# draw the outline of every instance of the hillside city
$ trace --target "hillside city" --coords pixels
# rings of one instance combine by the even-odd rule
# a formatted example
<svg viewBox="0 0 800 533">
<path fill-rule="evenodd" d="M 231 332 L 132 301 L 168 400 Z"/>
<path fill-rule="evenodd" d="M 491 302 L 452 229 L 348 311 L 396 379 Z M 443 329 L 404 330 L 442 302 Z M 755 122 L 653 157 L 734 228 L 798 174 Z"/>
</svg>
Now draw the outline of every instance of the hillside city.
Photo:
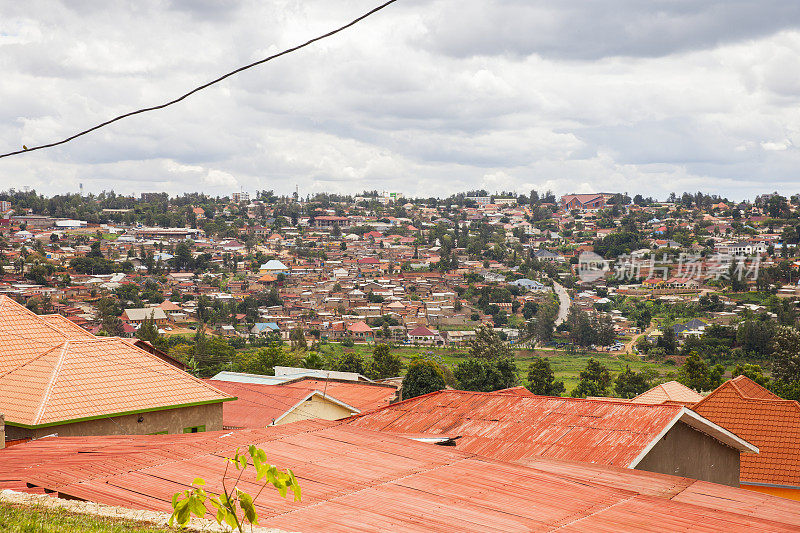
<svg viewBox="0 0 800 533">
<path fill-rule="evenodd" d="M 231 192 L 228 196 L 104 193 L 51 195 L 13 189 L 0 193 L 0 408 L 4 420 L 0 456 L 0 489 L 170 513 L 175 492 L 191 487 L 193 467 L 226 480 L 216 463 L 197 466 L 196 457 L 222 456 L 238 446 L 257 445 L 294 474 L 275 484 L 304 489 L 301 503 L 265 495 L 256 504 L 263 523 L 286 530 L 366 529 L 416 531 L 415 517 L 442 514 L 442 530 L 476 530 L 509 519 L 507 530 L 617 530 L 615 523 L 636 531 L 664 522 L 663 506 L 670 506 L 668 529 L 699 529 L 695 517 L 703 515 L 708 530 L 791 531 L 800 527 L 800 381 L 800 251 L 800 197 L 767 192 L 741 203 L 701 192 L 676 194 L 660 199 L 619 192 L 556 195 L 549 191 L 508 192 L 466 191 L 444 198 L 413 198 L 398 192 L 367 191 L 355 196 Z M 502 472 L 490 498 L 481 483 L 468 481 L 470 469 Z M 395 501 L 396 510 L 371 508 L 369 497 Z"/>
</svg>

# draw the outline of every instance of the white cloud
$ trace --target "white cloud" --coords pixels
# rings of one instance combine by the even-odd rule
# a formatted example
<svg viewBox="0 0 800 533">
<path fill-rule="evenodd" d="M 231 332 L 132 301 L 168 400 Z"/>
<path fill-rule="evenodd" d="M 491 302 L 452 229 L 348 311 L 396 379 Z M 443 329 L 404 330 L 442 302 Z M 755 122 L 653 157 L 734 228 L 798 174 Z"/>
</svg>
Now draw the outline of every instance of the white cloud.
<svg viewBox="0 0 800 533">
<path fill-rule="evenodd" d="M 346 33 L 231 78 L 168 109 L 134 117 L 55 149 L 0 160 L 0 189 L 27 184 L 44 193 L 72 191 L 83 181 L 88 192 L 110 189 L 125 193 L 162 189 L 173 194 L 191 190 L 223 195 L 238 190 L 272 189 L 279 193 L 332 191 L 352 194 L 365 189 L 396 189 L 411 195 L 446 195 L 465 189 L 583 191 L 623 191 L 663 197 L 672 191 L 705 190 L 738 198 L 773 189 L 796 193 L 800 119 L 798 72 L 800 53 L 800 5 L 769 0 L 768 6 L 747 2 L 641 2 L 637 0 L 544 2 L 537 0 L 411 0 L 395 4 Z M 0 151 L 55 140 L 134 108 L 162 103 L 226 71 L 320 34 L 375 6 L 373 0 L 308 0 L 144 1 L 126 5 L 95 1 L 37 0 L 5 6 L 0 25 Z"/>
</svg>

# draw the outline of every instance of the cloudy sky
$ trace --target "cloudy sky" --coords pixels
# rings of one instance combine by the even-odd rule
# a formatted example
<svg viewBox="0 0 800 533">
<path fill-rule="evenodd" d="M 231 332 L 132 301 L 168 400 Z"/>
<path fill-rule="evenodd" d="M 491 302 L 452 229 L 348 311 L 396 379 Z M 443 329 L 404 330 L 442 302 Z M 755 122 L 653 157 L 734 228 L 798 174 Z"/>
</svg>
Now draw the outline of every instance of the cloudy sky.
<svg viewBox="0 0 800 533">
<path fill-rule="evenodd" d="M 778 0 L 401 0 L 355 27 L 318 44 L 243 73 L 170 108 L 125 120 L 60 147 L 0 160 L 0 189 L 30 187 L 47 194 L 76 191 L 82 182 L 86 192 L 201 191 L 214 195 L 271 188 L 278 193 L 359 192 L 369 188 L 420 196 L 445 195 L 469 189 L 570 192 L 617 191 L 665 197 L 670 191 L 701 190 L 739 199 L 770 191 L 800 193 L 800 2 Z M 382 0 L 30 0 L 0 3 L 0 153 L 57 140 L 125 112 L 163 102 L 232 69 L 297 44 L 340 25 L 378 5 Z"/>
</svg>

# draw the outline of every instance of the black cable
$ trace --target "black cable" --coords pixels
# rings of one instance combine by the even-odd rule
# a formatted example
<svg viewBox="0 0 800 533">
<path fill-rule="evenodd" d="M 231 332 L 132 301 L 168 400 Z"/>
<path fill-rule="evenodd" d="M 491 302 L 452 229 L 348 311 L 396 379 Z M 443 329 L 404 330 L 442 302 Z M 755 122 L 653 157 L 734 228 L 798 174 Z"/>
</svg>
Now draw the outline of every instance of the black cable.
<svg viewBox="0 0 800 533">
<path fill-rule="evenodd" d="M 198 87 L 169 102 L 155 106 L 136 110 L 119 116 L 57 142 L 36 146 L 29 148 L 23 145 L 23 149 L 6 153 L 0 155 L 0 159 L 23 153 L 61 145 L 118 121 L 131 116 L 168 107 L 185 99 L 193 94 L 220 82 L 235 74 L 304 48 L 318 41 L 334 35 L 356 24 L 398 0 L 388 0 L 383 4 L 342 26 L 323 35 L 311 39 L 300 45 L 285 50 L 281 52 L 249 64 L 227 73 L 212 81 Z"/>
</svg>

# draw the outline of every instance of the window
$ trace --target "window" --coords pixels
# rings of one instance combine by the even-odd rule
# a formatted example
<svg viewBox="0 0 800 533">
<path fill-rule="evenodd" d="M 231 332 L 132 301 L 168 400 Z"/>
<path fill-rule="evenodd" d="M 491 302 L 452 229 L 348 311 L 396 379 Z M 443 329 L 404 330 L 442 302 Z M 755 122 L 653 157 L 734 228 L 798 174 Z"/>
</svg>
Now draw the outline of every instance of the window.
<svg viewBox="0 0 800 533">
<path fill-rule="evenodd" d="M 168 434 L 168 431 L 166 430 L 161 430 L 163 431 L 152 432 L 154 433 L 149 433 L 149 435 L 155 435 Z"/>
<path fill-rule="evenodd" d="M 201 426 L 187 427 L 183 429 L 183 433 L 192 433 L 205 432 L 207 426 L 203 425 Z"/>
</svg>

